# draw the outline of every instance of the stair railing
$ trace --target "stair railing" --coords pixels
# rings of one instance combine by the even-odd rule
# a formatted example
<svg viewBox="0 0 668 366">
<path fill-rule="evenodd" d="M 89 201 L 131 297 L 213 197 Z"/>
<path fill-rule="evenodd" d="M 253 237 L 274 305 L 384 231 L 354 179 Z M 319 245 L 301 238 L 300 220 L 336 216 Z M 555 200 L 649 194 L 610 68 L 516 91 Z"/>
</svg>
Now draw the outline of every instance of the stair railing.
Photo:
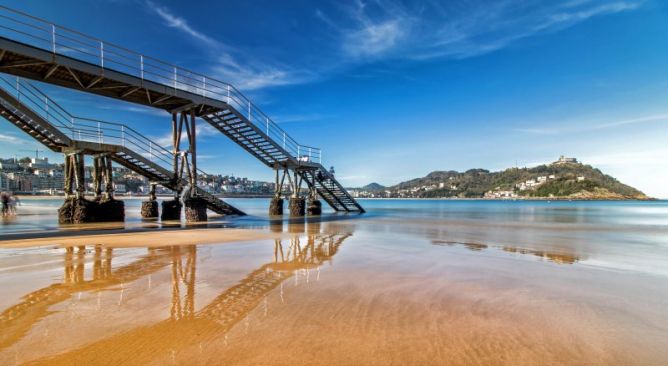
<svg viewBox="0 0 668 366">
<path fill-rule="evenodd" d="M 198 99 L 204 104 L 208 99 L 226 103 L 235 109 L 273 140 L 278 143 L 297 161 L 321 162 L 322 156 L 320 149 L 299 144 L 243 94 L 230 84 L 127 49 L 101 40 L 13 9 L 0 5 L 0 36 L 18 41 L 60 55 L 76 59 L 100 67 L 103 73 L 107 69 L 123 73 L 140 78 L 142 82 L 147 81 L 169 87 L 174 96 L 186 95 L 190 99 Z"/>
<path fill-rule="evenodd" d="M 141 155 L 150 161 L 162 166 L 172 166 L 173 154 L 166 149 L 132 128 L 123 124 L 94 119 L 75 116 L 69 113 L 57 103 L 27 81 L 19 77 L 10 77 L 3 75 L 0 78 L 0 86 L 17 99 L 19 103 L 27 107 L 61 132 L 73 140 L 104 144 L 123 146 Z M 37 127 L 39 122 L 30 120 Z"/>
<path fill-rule="evenodd" d="M 173 158 L 172 152 L 161 146 L 130 127 L 123 124 L 74 116 L 67 111 L 26 80 L 19 77 L 11 77 L 4 75 L 0 75 L 0 87 L 10 94 L 16 97 L 18 101 L 55 127 L 60 131 L 74 140 L 103 144 L 120 145 L 141 155 L 153 163 L 169 170 L 172 170 Z M 198 174 L 205 176 L 209 174 L 198 169 Z M 39 122 L 30 120 L 37 127 Z M 17 108 L 16 112 L 20 112 Z"/>
</svg>

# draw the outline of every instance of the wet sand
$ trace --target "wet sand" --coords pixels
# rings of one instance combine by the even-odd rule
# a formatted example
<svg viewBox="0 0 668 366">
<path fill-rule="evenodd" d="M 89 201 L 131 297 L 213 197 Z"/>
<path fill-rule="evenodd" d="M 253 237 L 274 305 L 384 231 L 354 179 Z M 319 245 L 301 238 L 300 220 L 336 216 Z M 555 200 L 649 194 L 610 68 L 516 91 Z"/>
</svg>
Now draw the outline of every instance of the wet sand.
<svg viewBox="0 0 668 366">
<path fill-rule="evenodd" d="M 196 229 L 126 234 L 83 235 L 0 243 L 0 285 L 4 290 L 0 303 L 0 364 L 72 364 L 313 365 L 466 365 L 489 364 L 522 365 L 668 365 L 668 278 L 650 257 L 665 263 L 665 247 L 646 252 L 620 252 L 621 245 L 644 240 L 645 235 L 629 226 L 612 230 L 610 226 L 585 224 L 565 230 L 563 226 L 523 223 L 481 225 L 461 220 L 405 220 L 372 216 L 301 224 L 278 224 L 255 229 Z M 665 228 L 655 227 L 649 237 L 667 236 Z"/>
</svg>

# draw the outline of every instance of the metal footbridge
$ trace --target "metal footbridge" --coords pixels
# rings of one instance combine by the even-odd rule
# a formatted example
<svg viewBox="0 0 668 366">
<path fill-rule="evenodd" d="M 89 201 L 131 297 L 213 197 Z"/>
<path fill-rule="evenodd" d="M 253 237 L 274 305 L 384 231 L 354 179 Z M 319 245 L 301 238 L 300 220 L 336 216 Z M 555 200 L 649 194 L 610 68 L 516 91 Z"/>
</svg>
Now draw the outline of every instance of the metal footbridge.
<svg viewBox="0 0 668 366">
<path fill-rule="evenodd" d="M 124 124 L 110 122 L 74 116 L 30 83 L 22 78 L 4 76 L 0 76 L 0 115 L 54 152 L 82 151 L 90 155 L 106 154 L 115 162 L 167 188 L 178 191 L 189 183 L 183 179 L 175 179 L 169 168 L 173 158 L 171 152 L 153 142 L 148 138 Z M 206 201 L 208 209 L 222 215 L 244 215 L 243 212 L 198 187 L 198 195 Z"/>
<path fill-rule="evenodd" d="M 281 169 L 294 171 L 295 181 L 304 182 L 336 211 L 353 212 L 365 212 L 362 207 L 322 164 L 321 149 L 300 144 L 289 135 L 232 85 L 129 50 L 5 7 L 0 6 L 0 72 L 163 110 L 171 114 L 175 145 L 170 154 L 175 157 L 180 151 L 178 144 L 183 124 L 188 132 L 189 146 L 187 158 L 194 171 L 190 179 L 191 186 L 196 187 L 196 160 L 195 117 L 204 120 L 267 166 L 277 171 Z"/>
</svg>

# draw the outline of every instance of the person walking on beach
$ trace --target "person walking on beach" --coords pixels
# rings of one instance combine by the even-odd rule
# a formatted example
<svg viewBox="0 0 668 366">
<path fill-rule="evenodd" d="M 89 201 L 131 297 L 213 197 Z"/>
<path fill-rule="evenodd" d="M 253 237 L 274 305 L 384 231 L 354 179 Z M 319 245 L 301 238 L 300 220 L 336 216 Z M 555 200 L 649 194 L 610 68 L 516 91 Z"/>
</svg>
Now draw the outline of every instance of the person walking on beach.
<svg viewBox="0 0 668 366">
<path fill-rule="evenodd" d="M 15 215 L 17 214 L 17 206 L 21 205 L 20 204 L 20 200 L 18 196 L 14 195 L 10 195 L 9 200 L 9 208 L 10 214 Z"/>
<path fill-rule="evenodd" d="M 7 192 L 4 192 L 0 193 L 0 199 L 2 206 L 2 215 L 3 217 L 8 215 L 9 213 L 9 205 L 10 197 L 8 193 Z"/>
</svg>

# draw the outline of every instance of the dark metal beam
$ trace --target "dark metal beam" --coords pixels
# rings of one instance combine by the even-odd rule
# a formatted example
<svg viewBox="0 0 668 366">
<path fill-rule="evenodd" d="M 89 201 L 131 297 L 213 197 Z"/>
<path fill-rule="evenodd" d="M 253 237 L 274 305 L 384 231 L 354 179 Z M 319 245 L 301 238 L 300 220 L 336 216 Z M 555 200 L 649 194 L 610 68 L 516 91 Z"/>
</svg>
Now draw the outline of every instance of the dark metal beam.
<svg viewBox="0 0 668 366">
<path fill-rule="evenodd" d="M 122 94 L 121 93 L 121 98 L 124 98 L 128 96 L 141 89 L 140 87 L 132 87 L 127 91 Z"/>
<path fill-rule="evenodd" d="M 95 78 L 87 85 L 86 89 L 89 89 L 98 83 L 105 78 L 101 75 Z"/>
<path fill-rule="evenodd" d="M 5 69 L 3 68 L 23 67 L 39 65 L 47 64 L 47 62 L 28 59 L 30 60 L 22 60 L 11 62 L 4 64 L 0 65 L 0 68 Z"/>
<path fill-rule="evenodd" d="M 49 78 L 59 67 L 61 65 L 55 64 L 47 71 L 43 79 L 45 80 Z"/>
<path fill-rule="evenodd" d="M 159 105 L 160 103 L 165 101 L 171 98 L 173 96 L 166 94 L 156 100 L 152 103 L 151 104 L 155 105 Z"/>
<path fill-rule="evenodd" d="M 66 67 L 66 68 L 69 73 L 77 83 L 78 84 L 82 87 L 81 88 L 85 89 L 84 85 L 83 84 L 77 75 L 68 67 Z"/>
</svg>

